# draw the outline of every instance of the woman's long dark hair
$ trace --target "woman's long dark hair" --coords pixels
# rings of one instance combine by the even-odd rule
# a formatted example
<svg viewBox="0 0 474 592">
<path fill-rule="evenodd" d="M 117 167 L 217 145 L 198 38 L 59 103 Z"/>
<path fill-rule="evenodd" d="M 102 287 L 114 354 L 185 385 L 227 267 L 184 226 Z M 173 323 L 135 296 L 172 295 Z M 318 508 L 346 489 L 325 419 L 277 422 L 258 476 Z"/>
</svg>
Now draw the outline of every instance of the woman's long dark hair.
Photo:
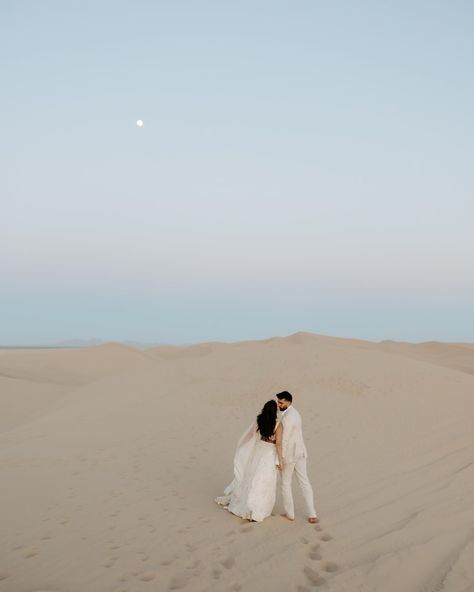
<svg viewBox="0 0 474 592">
<path fill-rule="evenodd" d="M 260 413 L 257 417 L 257 431 L 259 431 L 262 437 L 267 438 L 273 435 L 276 423 L 277 415 L 277 403 L 273 400 L 271 400 L 266 402 Z"/>
</svg>

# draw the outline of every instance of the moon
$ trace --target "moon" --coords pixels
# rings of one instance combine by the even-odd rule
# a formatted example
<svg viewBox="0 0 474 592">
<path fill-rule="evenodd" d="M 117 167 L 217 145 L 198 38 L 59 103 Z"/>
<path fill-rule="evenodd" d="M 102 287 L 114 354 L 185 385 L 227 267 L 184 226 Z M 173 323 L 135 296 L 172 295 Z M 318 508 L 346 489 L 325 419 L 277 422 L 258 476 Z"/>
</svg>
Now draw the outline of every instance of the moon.
<svg viewBox="0 0 474 592">
<path fill-rule="evenodd" d="M 142 127 L 144 124 L 144 122 L 143 121 L 139 119 L 140 120 L 137 120 L 136 124 L 138 127 Z"/>
</svg>

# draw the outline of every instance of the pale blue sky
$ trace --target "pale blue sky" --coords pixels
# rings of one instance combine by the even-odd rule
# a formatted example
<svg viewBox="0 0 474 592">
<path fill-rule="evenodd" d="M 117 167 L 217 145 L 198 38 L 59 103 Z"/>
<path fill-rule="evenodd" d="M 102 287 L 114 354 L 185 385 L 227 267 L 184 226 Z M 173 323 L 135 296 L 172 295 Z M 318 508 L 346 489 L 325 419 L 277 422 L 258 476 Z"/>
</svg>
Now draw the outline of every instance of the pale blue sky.
<svg viewBox="0 0 474 592">
<path fill-rule="evenodd" d="M 3 1 L 0 5 L 1 128 L 0 225 L 0 344 L 50 343 L 73 338 L 126 339 L 174 343 L 262 338 L 302 330 L 342 336 L 381 339 L 474 341 L 474 157 L 474 4 L 467 1 L 354 2 L 98 1 L 65 2 Z"/>
</svg>

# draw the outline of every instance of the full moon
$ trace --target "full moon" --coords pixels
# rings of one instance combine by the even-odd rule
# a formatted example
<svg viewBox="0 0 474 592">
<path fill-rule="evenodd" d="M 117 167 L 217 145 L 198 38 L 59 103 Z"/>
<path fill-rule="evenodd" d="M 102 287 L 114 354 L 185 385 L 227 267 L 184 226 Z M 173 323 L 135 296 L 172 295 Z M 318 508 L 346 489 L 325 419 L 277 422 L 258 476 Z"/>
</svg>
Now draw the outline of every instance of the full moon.
<svg viewBox="0 0 474 592">
<path fill-rule="evenodd" d="M 136 124 L 138 127 L 142 127 L 143 125 L 143 121 L 141 120 L 137 120 Z"/>
</svg>

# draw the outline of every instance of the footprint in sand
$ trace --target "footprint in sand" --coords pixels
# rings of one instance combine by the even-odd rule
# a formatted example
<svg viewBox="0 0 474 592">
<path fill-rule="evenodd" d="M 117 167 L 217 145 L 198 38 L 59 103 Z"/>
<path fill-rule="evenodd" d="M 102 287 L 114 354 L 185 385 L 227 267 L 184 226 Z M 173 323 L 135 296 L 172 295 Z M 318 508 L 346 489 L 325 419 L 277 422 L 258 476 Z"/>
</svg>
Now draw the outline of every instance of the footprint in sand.
<svg viewBox="0 0 474 592">
<path fill-rule="evenodd" d="M 213 578 L 217 580 L 220 578 L 222 571 L 216 568 L 212 571 Z"/>
<path fill-rule="evenodd" d="M 299 539 L 301 543 L 306 545 L 307 543 L 308 545 L 309 541 L 306 537 L 300 537 L 300 539 Z"/>
<path fill-rule="evenodd" d="M 172 564 L 174 560 L 175 559 L 167 559 L 169 560 L 165 560 L 161 561 L 161 565 L 164 566 L 168 566 Z"/>
<path fill-rule="evenodd" d="M 187 582 L 186 578 L 178 575 L 173 577 L 168 587 L 169 590 L 175 590 L 180 589 L 186 586 Z"/>
<path fill-rule="evenodd" d="M 322 570 L 323 570 L 327 572 L 335 572 L 339 570 L 339 566 L 336 562 L 327 560 L 329 561 L 327 561 L 321 562 L 320 566 Z"/>
<path fill-rule="evenodd" d="M 333 537 L 328 533 L 323 532 L 320 536 L 320 540 L 326 542 L 330 540 L 332 540 Z"/>
<path fill-rule="evenodd" d="M 225 567 L 227 569 L 231 569 L 235 564 L 235 560 L 233 557 L 229 557 L 222 561 L 221 560 L 221 565 Z"/>
<path fill-rule="evenodd" d="M 199 575 L 201 571 L 202 561 L 197 559 L 193 562 L 193 563 L 187 566 L 186 565 L 186 569 L 192 571 L 195 576 Z"/>
<path fill-rule="evenodd" d="M 240 531 L 244 533 L 250 532 L 252 530 L 252 526 L 249 524 L 248 524 L 241 527 Z"/>
<path fill-rule="evenodd" d="M 4 572 L 0 572 L 0 581 L 3 580 L 7 579 L 9 576 L 8 574 Z"/>
<path fill-rule="evenodd" d="M 33 549 L 29 551 L 24 555 L 24 558 L 31 558 L 38 555 L 39 553 L 39 551 L 35 549 Z"/>
<path fill-rule="evenodd" d="M 309 567 L 305 567 L 303 571 L 309 583 L 313 586 L 318 586 L 323 585 L 326 581 L 317 571 Z"/>
</svg>

